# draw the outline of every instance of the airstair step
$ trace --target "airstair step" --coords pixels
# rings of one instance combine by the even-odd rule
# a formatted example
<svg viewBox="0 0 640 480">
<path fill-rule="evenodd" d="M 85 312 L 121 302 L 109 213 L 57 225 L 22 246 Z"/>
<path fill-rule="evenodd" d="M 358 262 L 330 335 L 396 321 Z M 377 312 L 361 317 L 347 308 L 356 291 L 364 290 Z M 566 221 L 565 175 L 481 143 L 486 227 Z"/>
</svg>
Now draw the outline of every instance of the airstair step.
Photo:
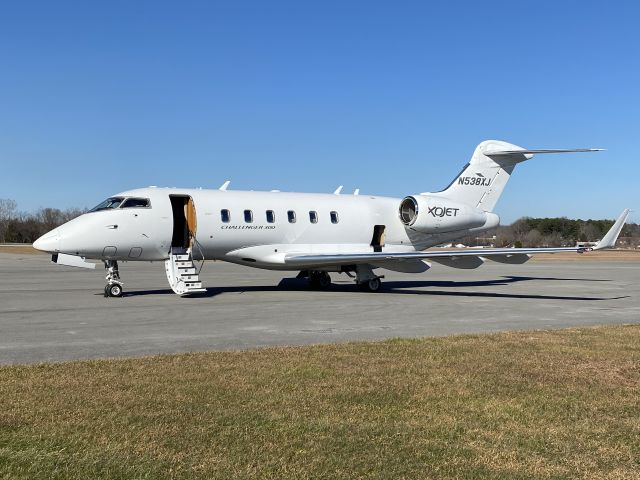
<svg viewBox="0 0 640 480">
<path fill-rule="evenodd" d="M 165 268 L 170 285 L 175 293 L 183 296 L 198 293 L 203 293 L 207 291 L 203 286 L 199 278 L 198 270 L 192 256 L 192 252 L 187 249 L 176 247 L 172 247 L 170 254 L 170 258 L 165 262 Z"/>
<path fill-rule="evenodd" d="M 206 293 L 207 291 L 207 290 L 203 288 L 198 288 L 200 289 L 193 289 L 188 290 L 181 294 L 179 295 L 183 296 L 187 296 L 191 294 L 202 293 Z"/>
</svg>

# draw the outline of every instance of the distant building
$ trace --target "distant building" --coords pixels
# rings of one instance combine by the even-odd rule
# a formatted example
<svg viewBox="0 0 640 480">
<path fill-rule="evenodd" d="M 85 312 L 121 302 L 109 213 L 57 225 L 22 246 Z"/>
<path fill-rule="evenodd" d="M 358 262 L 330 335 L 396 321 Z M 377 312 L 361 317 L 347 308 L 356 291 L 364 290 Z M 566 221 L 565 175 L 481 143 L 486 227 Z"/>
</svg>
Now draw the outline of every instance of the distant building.
<svg viewBox="0 0 640 480">
<path fill-rule="evenodd" d="M 590 242 L 578 242 L 576 243 L 576 247 L 583 248 L 593 247 L 597 245 L 600 241 L 601 240 L 596 240 L 598 241 Z"/>
</svg>

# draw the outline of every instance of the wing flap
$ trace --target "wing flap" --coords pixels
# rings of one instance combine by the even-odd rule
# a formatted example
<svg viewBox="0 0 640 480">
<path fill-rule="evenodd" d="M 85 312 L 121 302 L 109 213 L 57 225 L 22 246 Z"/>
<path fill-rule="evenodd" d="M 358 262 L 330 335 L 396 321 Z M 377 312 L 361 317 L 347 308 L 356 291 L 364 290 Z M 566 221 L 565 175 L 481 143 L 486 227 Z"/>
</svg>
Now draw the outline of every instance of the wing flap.
<svg viewBox="0 0 640 480">
<path fill-rule="evenodd" d="M 505 255 L 493 255 L 486 258 L 490 260 L 498 263 L 509 264 L 523 264 L 530 260 L 531 256 L 530 254 L 509 254 Z"/>
<path fill-rule="evenodd" d="M 428 270 L 431 266 L 430 264 L 422 260 L 416 259 L 400 259 L 394 260 L 376 261 L 375 266 L 389 270 L 404 273 L 422 273 Z"/>
<path fill-rule="evenodd" d="M 432 258 L 432 260 L 443 265 L 453 268 L 460 269 L 474 269 L 479 267 L 485 262 L 481 257 L 477 255 L 471 256 L 448 256 L 444 257 Z"/>
</svg>

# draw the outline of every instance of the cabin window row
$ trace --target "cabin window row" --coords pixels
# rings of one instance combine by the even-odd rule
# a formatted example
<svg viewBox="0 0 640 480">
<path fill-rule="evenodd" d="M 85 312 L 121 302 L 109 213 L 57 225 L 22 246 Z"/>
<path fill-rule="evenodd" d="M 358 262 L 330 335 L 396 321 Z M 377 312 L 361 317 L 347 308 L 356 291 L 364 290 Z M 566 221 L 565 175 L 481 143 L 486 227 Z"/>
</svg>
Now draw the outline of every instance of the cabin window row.
<svg viewBox="0 0 640 480">
<path fill-rule="evenodd" d="M 231 220 L 231 212 L 227 209 L 221 209 L 221 221 L 228 224 Z M 254 219 L 254 215 L 252 210 L 244 210 L 243 214 L 245 223 L 253 223 Z M 266 210 L 265 215 L 267 223 L 275 223 L 276 219 L 274 210 Z M 287 213 L 287 219 L 289 223 L 297 223 L 296 211 L 290 210 Z M 309 221 L 314 224 L 318 223 L 319 217 L 317 211 L 309 211 Z M 330 219 L 331 223 L 336 224 L 339 222 L 338 212 L 334 211 L 330 211 Z"/>
</svg>

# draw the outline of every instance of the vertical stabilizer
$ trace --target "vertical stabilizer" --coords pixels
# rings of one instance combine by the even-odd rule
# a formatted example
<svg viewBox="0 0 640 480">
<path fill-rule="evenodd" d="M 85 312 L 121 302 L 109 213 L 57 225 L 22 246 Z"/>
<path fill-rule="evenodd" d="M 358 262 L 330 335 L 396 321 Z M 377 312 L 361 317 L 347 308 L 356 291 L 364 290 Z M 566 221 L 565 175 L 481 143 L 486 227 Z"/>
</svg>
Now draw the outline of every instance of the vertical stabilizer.
<svg viewBox="0 0 640 480">
<path fill-rule="evenodd" d="M 470 205 L 480 210 L 489 212 L 493 210 L 509 179 L 516 164 L 531 158 L 532 154 L 515 153 L 520 150 L 527 151 L 520 147 L 506 142 L 494 140 L 488 140 L 479 144 L 476 148 L 469 163 L 464 167 L 462 171 L 445 190 L 436 194 Z M 512 152 L 508 154 L 489 156 L 488 154 L 494 152 Z"/>
<path fill-rule="evenodd" d="M 601 151 L 602 149 L 585 148 L 573 149 L 547 149 L 529 150 L 500 140 L 486 140 L 477 146 L 470 161 L 461 172 L 445 190 L 430 195 L 445 197 L 474 207 L 480 210 L 489 212 L 493 210 L 509 179 L 515 167 L 519 163 L 529 159 L 535 154 L 585 152 Z"/>
</svg>

